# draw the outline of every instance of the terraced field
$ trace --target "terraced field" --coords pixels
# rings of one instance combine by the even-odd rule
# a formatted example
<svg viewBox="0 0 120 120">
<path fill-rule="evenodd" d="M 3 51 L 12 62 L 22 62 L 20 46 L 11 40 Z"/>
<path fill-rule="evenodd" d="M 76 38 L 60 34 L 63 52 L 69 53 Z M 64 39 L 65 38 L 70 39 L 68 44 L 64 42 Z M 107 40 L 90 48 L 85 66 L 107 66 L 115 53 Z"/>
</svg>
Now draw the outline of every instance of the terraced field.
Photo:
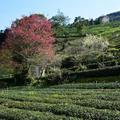
<svg viewBox="0 0 120 120">
<path fill-rule="evenodd" d="M 66 84 L 57 86 L 53 86 L 48 88 L 42 88 L 22 87 L 18 87 L 6 89 L 2 89 L 0 92 L 0 120 L 120 120 L 120 84 L 116 82 L 117 83 L 98 83 Z"/>
<path fill-rule="evenodd" d="M 99 35 L 104 37 L 108 39 L 109 40 L 111 44 L 118 45 L 120 45 L 120 38 L 119 40 L 120 36 L 120 22 L 114 22 L 112 23 L 104 24 L 96 25 L 88 27 L 89 28 L 85 30 L 84 33 L 93 34 L 98 35 L 99 37 Z"/>
</svg>

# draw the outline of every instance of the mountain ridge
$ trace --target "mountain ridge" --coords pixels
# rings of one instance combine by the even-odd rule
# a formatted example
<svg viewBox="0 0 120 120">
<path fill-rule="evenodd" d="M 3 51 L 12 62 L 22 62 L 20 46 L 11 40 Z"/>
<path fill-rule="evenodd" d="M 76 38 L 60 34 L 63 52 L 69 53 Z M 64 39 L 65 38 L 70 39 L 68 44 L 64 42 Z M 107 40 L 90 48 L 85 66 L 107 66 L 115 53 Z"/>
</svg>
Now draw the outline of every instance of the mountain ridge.
<svg viewBox="0 0 120 120">
<path fill-rule="evenodd" d="M 113 12 L 99 17 L 97 19 L 104 22 L 104 21 L 107 22 L 115 22 L 120 21 L 120 11 L 115 11 L 117 12 Z"/>
</svg>

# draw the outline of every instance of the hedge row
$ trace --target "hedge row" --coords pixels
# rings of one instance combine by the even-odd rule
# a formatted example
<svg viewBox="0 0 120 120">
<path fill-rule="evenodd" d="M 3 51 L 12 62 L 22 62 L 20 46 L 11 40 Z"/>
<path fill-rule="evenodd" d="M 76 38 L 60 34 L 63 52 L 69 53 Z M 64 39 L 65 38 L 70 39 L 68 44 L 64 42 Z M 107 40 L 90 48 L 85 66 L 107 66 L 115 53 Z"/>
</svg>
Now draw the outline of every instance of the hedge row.
<svg viewBox="0 0 120 120">
<path fill-rule="evenodd" d="M 56 104 L 62 104 L 60 103 L 64 104 L 77 105 L 88 107 L 93 107 L 97 109 L 106 109 L 115 110 L 119 110 L 120 112 L 120 102 L 118 101 L 107 101 L 103 100 L 93 99 L 89 98 L 91 99 L 87 99 L 87 100 L 85 99 L 81 100 L 77 99 L 79 100 L 71 99 L 48 99 L 47 101 L 43 99 L 43 102 L 41 99 L 41 103 L 36 102 L 32 103 L 34 102 L 27 102 L 29 101 L 25 102 L 25 101 L 21 103 L 20 101 L 13 101 L 9 99 L 0 99 L 0 104 L 5 105 L 6 105 L 6 103 L 10 105 L 10 104 L 14 106 L 13 104 L 15 104 L 15 105 L 19 103 L 21 106 L 25 104 L 29 107 L 30 103 L 32 107 L 33 106 L 35 105 L 35 111 L 36 109 L 36 105 L 41 106 L 42 102 L 43 104 L 42 109 L 44 105 L 52 106 Z M 44 104 L 47 103 L 49 104 Z"/>
<path fill-rule="evenodd" d="M 68 80 L 71 81 L 80 80 L 82 78 L 97 77 L 105 77 L 112 76 L 116 76 L 120 75 L 120 66 L 115 66 L 117 67 L 112 67 L 100 69 L 91 70 L 80 72 L 75 72 L 65 71 L 63 74 L 63 78 Z"/>
<path fill-rule="evenodd" d="M 112 67 L 97 69 L 84 71 L 76 72 L 68 70 L 63 70 L 62 75 L 63 76 L 56 75 L 58 74 L 54 75 L 49 75 L 41 79 L 43 81 L 44 85 L 52 85 L 65 83 L 78 82 L 84 83 L 93 82 L 116 82 L 116 81 L 120 82 L 120 66 L 114 66 L 116 67 Z M 110 79 L 108 78 L 113 77 L 113 79 Z M 118 80 L 117 77 L 115 76 L 119 76 Z M 115 77 L 117 78 L 114 78 Z M 94 79 L 95 78 L 97 79 Z"/>
<path fill-rule="evenodd" d="M 22 102 L 21 105 L 19 102 L 18 104 L 13 102 L 14 103 L 6 104 L 6 106 L 12 108 L 16 108 L 30 110 L 40 111 L 45 112 L 49 111 L 57 115 L 64 115 L 68 116 L 81 118 L 90 120 L 93 119 L 99 119 L 106 120 L 108 117 L 109 119 L 110 120 L 120 119 L 120 112 L 118 111 L 102 110 L 100 110 L 92 108 L 83 107 L 75 105 L 66 105 L 68 104 L 62 105 L 64 104 L 49 106 L 50 105 L 43 106 L 45 107 L 41 106 L 38 106 L 38 105 L 33 106 L 29 104 L 24 104 L 24 107 Z M 36 114 L 33 114 L 33 111 L 32 114 L 34 115 Z M 34 107 L 36 106 L 36 108 Z"/>
<path fill-rule="evenodd" d="M 79 93 L 79 90 L 78 93 L 73 93 L 73 95 L 69 94 L 57 94 L 57 92 L 53 94 L 47 95 L 41 95 L 41 94 L 37 97 L 38 96 L 26 95 L 19 94 L 19 95 L 15 94 L 11 94 L 7 93 L 9 94 L 2 93 L 4 94 L 0 94 L 0 102 L 2 98 L 5 99 L 9 99 L 17 101 L 23 101 L 36 102 L 49 103 L 53 104 L 62 102 L 66 102 L 67 99 L 70 103 L 71 100 L 81 100 L 90 99 L 92 96 L 92 99 L 101 100 L 118 101 L 120 100 L 120 96 L 119 92 L 117 93 L 109 93 L 112 91 L 108 92 L 104 92 L 104 94 L 101 93 L 96 91 L 96 93 L 92 91 L 90 92 L 92 93 L 87 92 L 83 93 Z"/>
<path fill-rule="evenodd" d="M 37 91 L 36 93 L 34 92 L 28 92 L 28 95 L 25 91 L 25 94 L 24 91 L 20 93 L 15 91 L 3 92 L 1 92 L 0 97 L 1 98 L 10 99 L 20 101 L 39 102 L 50 103 L 57 103 L 59 99 L 60 100 L 62 101 L 67 100 L 79 100 L 90 99 L 92 97 L 94 99 L 99 99 L 103 100 L 116 101 L 120 100 L 120 95 L 119 90 L 115 91 L 117 90 L 84 90 L 75 89 L 74 91 L 70 89 L 61 89 L 63 90 L 58 89 L 61 91 L 51 91 L 53 92 L 44 91 L 47 93 L 42 92 L 42 93 Z M 49 91 L 51 90 L 49 89 L 48 89 Z M 104 91 L 104 93 L 102 92 Z M 63 92 L 64 91 L 66 92 Z"/>
<path fill-rule="evenodd" d="M 54 88 L 58 89 L 62 88 L 60 89 L 119 89 L 120 87 L 120 83 L 119 82 L 115 82 L 113 83 L 83 83 L 79 84 L 81 83 L 75 84 L 66 84 L 60 85 L 52 86 L 49 88 Z"/>
<path fill-rule="evenodd" d="M 34 111 L 24 110 L 13 108 L 9 108 L 2 106 L 0 106 L 0 119 L 11 120 L 81 120 L 76 118 L 70 117 L 62 116 L 51 114 L 53 113 L 47 112 L 46 113 L 42 112 Z"/>
<path fill-rule="evenodd" d="M 9 101 L 9 102 L 3 103 L 1 104 L 5 106 L 6 107 L 13 108 L 17 108 L 26 110 L 30 110 L 44 112 L 48 112 L 48 111 L 53 113 L 57 115 L 64 115 L 68 116 L 81 118 L 89 120 L 93 119 L 97 119 L 101 120 L 99 119 L 105 120 L 109 118 L 109 120 L 116 120 L 120 119 L 120 112 L 118 111 L 114 111 L 103 109 L 105 110 L 101 109 L 98 109 L 86 107 L 84 107 L 77 105 L 67 104 L 69 103 L 63 104 L 61 104 L 57 105 L 59 104 L 54 105 L 49 104 L 45 104 L 41 103 L 43 104 L 37 103 L 39 104 L 27 102 L 22 102 Z M 36 116 L 36 113 L 35 115 L 33 111 L 32 114 Z"/>
</svg>

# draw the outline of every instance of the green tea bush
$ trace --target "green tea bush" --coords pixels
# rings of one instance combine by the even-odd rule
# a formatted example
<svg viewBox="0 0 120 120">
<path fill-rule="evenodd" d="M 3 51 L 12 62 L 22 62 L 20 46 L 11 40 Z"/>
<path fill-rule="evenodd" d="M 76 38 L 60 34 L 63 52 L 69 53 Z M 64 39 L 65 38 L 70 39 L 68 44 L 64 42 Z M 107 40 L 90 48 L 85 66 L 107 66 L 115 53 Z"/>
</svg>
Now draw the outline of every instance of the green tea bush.
<svg viewBox="0 0 120 120">
<path fill-rule="evenodd" d="M 76 119 L 71 117 L 59 116 L 58 114 L 58 116 L 53 114 L 49 112 L 46 113 L 42 112 L 34 111 L 22 110 L 14 108 L 10 109 L 12 108 L 7 108 L 3 106 L 0 106 L 0 119 L 11 120 L 59 120 L 57 119 L 62 120 L 74 120 Z"/>
<path fill-rule="evenodd" d="M 113 118 L 117 119 L 120 118 L 120 112 L 118 111 L 114 111 L 114 112 L 110 110 L 105 110 L 107 109 L 106 108 L 109 109 L 107 108 L 112 108 L 112 105 L 116 105 L 114 104 L 109 105 L 110 103 L 99 102 L 95 104 L 94 102 L 90 102 L 90 101 L 81 103 L 78 105 L 82 105 L 83 104 L 88 106 L 88 107 L 84 107 L 80 106 L 67 103 L 63 104 L 58 104 L 60 105 L 56 104 L 57 105 L 53 104 L 37 103 L 23 102 L 7 101 L 6 103 L 2 103 L 3 106 L 10 108 L 17 108 L 27 110 L 31 110 L 36 111 L 45 112 L 49 111 L 57 115 L 64 115 L 68 116 L 81 118 L 88 119 L 99 119 L 106 120 L 106 117 L 109 117 L 110 120 L 114 119 Z M 99 109 L 91 108 L 89 107 L 94 107 L 99 108 Z M 94 103 L 94 105 L 90 105 L 93 103 Z M 105 108 L 106 109 L 103 109 L 101 108 Z M 114 106 L 113 109 L 115 109 Z M 99 110 L 100 108 L 101 110 Z"/>
<path fill-rule="evenodd" d="M 99 83 L 95 82 L 97 83 L 80 83 L 76 84 L 78 83 L 70 84 L 66 84 L 54 86 L 51 86 L 51 88 L 54 88 L 59 89 L 57 88 L 66 89 L 119 89 L 120 87 L 120 83 L 119 82 L 109 83 Z M 111 77 L 111 79 L 116 79 L 114 77 Z M 116 78 L 117 81 L 117 76 Z M 120 78 L 119 76 L 118 79 Z M 100 80 L 99 78 L 98 80 Z M 97 81 L 97 78 L 96 79 Z"/>
<path fill-rule="evenodd" d="M 58 85 L 48 87 L 44 88 L 34 87 L 30 88 L 26 87 L 18 87 L 5 89 L 1 89 L 0 94 L 0 119 L 3 120 L 56 120 L 119 120 L 120 118 L 120 85 L 119 81 L 114 83 L 82 83 Z M 110 78 L 113 79 L 113 77 Z"/>
</svg>

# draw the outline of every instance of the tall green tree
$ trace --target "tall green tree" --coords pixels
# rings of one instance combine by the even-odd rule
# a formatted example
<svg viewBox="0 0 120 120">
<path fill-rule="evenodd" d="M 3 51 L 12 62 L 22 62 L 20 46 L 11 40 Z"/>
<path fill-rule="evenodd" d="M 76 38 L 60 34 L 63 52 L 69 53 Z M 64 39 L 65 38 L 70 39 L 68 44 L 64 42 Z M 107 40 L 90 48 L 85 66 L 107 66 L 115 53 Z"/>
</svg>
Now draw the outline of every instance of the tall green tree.
<svg viewBox="0 0 120 120">
<path fill-rule="evenodd" d="M 69 17 L 64 15 L 64 13 L 59 10 L 58 10 L 56 15 L 51 18 L 50 21 L 52 23 L 52 27 L 55 35 L 58 36 L 63 36 L 68 34 L 68 31 L 67 26 L 69 22 Z"/>
<path fill-rule="evenodd" d="M 77 30 L 77 34 L 78 32 L 81 36 L 82 33 L 82 30 L 84 27 L 89 25 L 89 21 L 88 20 L 83 18 L 80 16 L 76 17 L 75 18 L 73 24 L 73 28 L 74 26 Z"/>
</svg>

